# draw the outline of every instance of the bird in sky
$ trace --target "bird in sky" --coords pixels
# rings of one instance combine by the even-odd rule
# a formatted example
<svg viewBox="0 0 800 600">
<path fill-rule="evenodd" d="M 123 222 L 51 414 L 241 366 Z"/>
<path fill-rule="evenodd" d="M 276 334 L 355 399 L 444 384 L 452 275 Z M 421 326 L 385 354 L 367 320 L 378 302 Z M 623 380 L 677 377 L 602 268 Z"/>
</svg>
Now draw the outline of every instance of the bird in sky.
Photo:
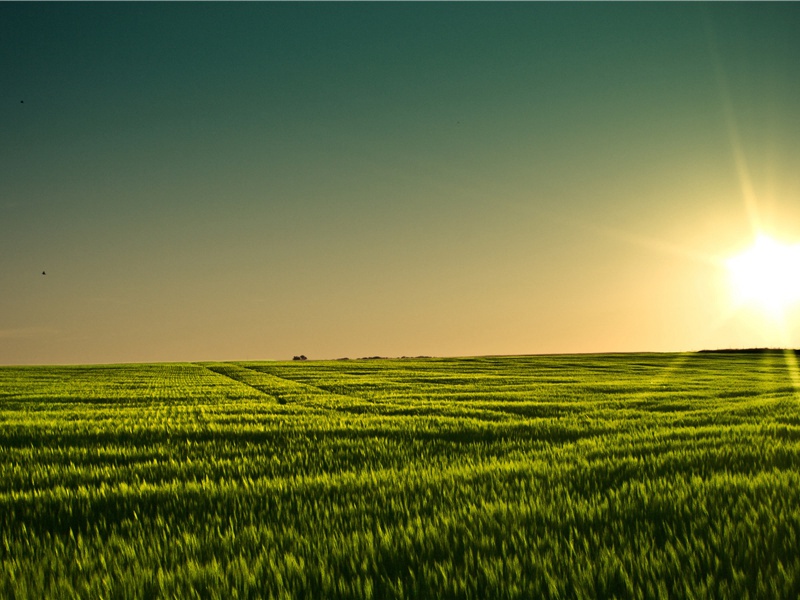
<svg viewBox="0 0 800 600">
<path fill-rule="evenodd" d="M 46 272 L 44 271 L 42 271 L 42 275 L 46 275 Z"/>
</svg>

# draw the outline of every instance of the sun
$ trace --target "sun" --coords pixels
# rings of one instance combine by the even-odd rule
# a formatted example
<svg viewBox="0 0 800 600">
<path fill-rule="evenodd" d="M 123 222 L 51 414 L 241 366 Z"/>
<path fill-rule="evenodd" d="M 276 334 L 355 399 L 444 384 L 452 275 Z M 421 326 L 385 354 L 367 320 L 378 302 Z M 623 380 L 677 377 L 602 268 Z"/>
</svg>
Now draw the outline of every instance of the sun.
<svg viewBox="0 0 800 600">
<path fill-rule="evenodd" d="M 800 301 L 800 244 L 790 245 L 784 244 L 760 233 L 751 247 L 725 261 L 730 275 L 735 300 L 739 305 L 746 304 L 754 305 L 773 317 L 782 317 L 787 309 Z"/>
</svg>

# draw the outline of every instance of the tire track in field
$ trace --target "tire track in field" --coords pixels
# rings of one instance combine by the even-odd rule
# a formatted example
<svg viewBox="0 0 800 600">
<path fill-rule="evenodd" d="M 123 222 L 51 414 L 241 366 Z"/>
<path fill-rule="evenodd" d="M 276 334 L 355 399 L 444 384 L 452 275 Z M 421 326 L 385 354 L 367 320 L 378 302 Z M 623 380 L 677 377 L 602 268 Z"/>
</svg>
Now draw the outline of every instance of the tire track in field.
<svg viewBox="0 0 800 600">
<path fill-rule="evenodd" d="M 210 364 L 201 364 L 205 369 L 228 378 L 235 382 L 246 386 L 259 393 L 279 402 L 280 398 L 269 392 L 268 386 L 261 385 L 252 380 L 253 378 L 249 377 L 250 370 L 230 363 L 212 363 Z"/>
<path fill-rule="evenodd" d="M 318 407 L 329 408 L 333 399 L 331 394 L 313 386 L 283 378 L 275 375 L 234 363 L 204 363 L 203 366 L 214 373 L 222 375 L 236 382 L 244 385 L 280 404 L 294 404 L 307 405 L 312 404 Z M 355 400 L 342 397 L 339 399 L 351 403 Z"/>
<path fill-rule="evenodd" d="M 275 396 L 279 403 L 296 402 L 331 410 L 344 410 L 350 412 L 356 407 L 360 409 L 355 412 L 365 412 L 375 408 L 374 403 L 364 397 L 333 392 L 320 387 L 286 378 L 270 372 L 263 368 L 252 367 L 246 365 L 236 365 L 263 379 L 265 385 L 270 386 L 270 394 Z"/>
</svg>

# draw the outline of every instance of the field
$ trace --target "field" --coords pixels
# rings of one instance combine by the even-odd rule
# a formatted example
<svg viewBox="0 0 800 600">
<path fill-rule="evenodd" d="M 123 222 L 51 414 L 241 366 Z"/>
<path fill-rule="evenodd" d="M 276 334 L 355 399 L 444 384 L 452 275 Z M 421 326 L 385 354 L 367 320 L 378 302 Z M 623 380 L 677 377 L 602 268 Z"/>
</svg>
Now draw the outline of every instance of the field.
<svg viewBox="0 0 800 600">
<path fill-rule="evenodd" d="M 800 593 L 800 416 L 793 354 L 763 353 L 646 354 L 282 362 L 192 363 L 0 368 L 0 598 L 611 598 L 796 598 Z"/>
</svg>

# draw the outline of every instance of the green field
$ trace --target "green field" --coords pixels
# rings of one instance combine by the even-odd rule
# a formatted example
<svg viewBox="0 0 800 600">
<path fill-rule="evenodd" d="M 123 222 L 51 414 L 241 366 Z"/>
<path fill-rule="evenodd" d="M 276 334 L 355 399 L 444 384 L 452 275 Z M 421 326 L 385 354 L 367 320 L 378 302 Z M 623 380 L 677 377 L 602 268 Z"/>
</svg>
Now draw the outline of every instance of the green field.
<svg viewBox="0 0 800 600">
<path fill-rule="evenodd" d="M 750 353 L 643 354 L 285 362 L 192 363 L 0 368 L 0 598 L 576 598 L 796 598 L 800 593 L 800 404 L 788 358 L 781 352 Z"/>
</svg>

